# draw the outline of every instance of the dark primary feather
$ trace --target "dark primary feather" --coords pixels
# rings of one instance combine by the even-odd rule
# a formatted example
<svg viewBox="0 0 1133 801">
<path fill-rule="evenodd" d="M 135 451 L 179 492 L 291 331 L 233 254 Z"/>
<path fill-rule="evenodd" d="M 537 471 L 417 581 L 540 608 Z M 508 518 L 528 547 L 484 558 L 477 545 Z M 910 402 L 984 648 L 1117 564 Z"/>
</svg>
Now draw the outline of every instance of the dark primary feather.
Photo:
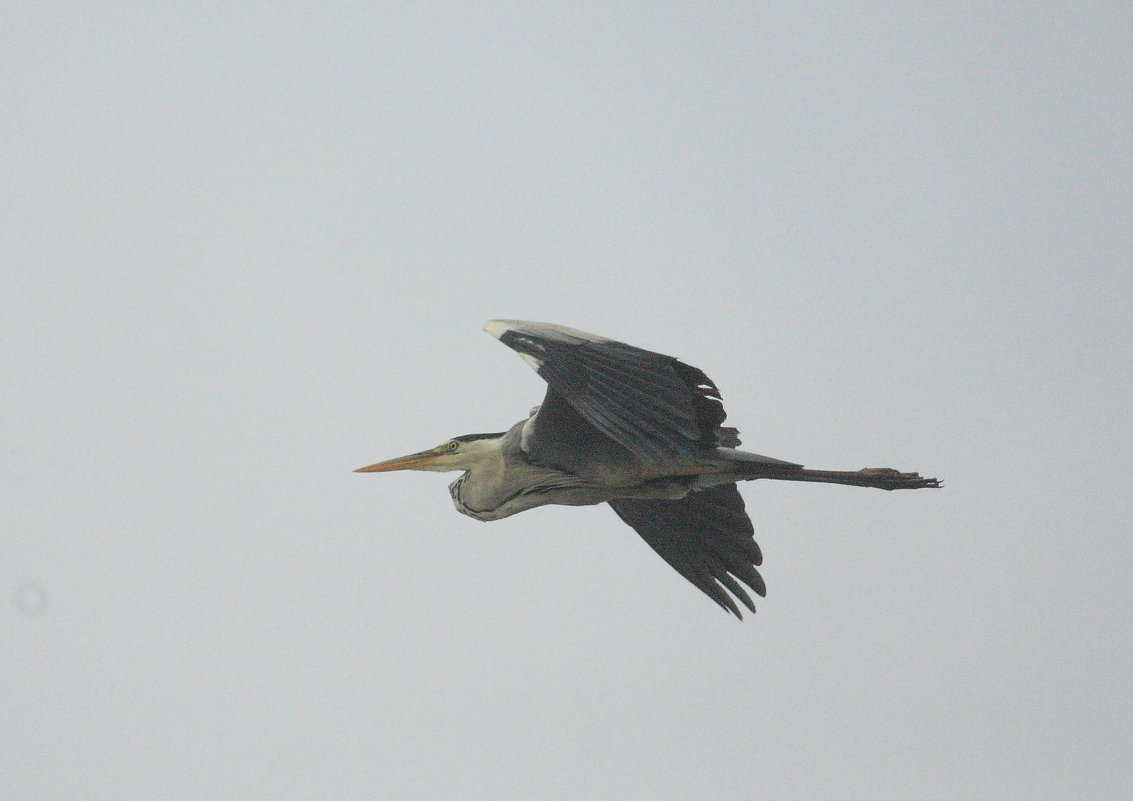
<svg viewBox="0 0 1133 801">
<path fill-rule="evenodd" d="M 567 337 L 560 333 L 544 336 L 535 329 L 509 330 L 499 336 L 502 343 L 539 361 L 537 373 L 591 425 L 644 462 L 661 471 L 679 469 L 719 444 L 734 448 L 739 442 L 735 428 L 721 428 L 725 415 L 717 387 L 701 370 L 664 355 L 611 340 L 593 341 Z"/>
<path fill-rule="evenodd" d="M 736 485 L 726 484 L 694 492 L 679 500 L 651 500 L 621 499 L 608 502 L 621 519 L 629 525 L 667 562 L 683 576 L 725 609 L 742 619 L 742 614 L 732 595 L 754 613 L 756 607 L 740 581 L 760 596 L 766 596 L 766 586 L 756 567 L 762 563 L 762 554 L 753 537 L 753 528 Z"/>
</svg>

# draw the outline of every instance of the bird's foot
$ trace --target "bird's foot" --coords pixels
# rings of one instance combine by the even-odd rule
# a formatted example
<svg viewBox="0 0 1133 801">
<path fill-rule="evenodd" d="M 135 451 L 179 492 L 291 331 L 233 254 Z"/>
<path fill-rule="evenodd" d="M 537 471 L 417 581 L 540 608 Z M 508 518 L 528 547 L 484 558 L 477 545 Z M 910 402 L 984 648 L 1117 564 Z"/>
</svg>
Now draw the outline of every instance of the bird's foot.
<svg viewBox="0 0 1133 801">
<path fill-rule="evenodd" d="M 935 478 L 924 478 L 915 472 L 906 473 L 890 468 L 865 468 L 857 472 L 869 479 L 869 486 L 886 490 L 932 488 L 938 488 L 942 486 L 942 482 Z"/>
</svg>

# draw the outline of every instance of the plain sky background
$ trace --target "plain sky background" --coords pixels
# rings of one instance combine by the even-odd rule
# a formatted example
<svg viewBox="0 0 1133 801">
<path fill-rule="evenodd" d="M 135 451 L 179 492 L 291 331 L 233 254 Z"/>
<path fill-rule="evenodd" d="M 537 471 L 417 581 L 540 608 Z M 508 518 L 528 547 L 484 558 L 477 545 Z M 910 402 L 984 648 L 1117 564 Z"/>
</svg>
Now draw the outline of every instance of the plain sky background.
<svg viewBox="0 0 1133 801">
<path fill-rule="evenodd" d="M 1 333 L 0 349 L 0 797 L 14 801 L 130 799 L 1118 799 L 1133 785 L 1133 550 L 1129 471 L 1133 447 L 1133 13 L 1127 3 L 245 3 L 11 3 L 0 35 Z M 742 487 L 763 550 L 769 595 L 739 624 L 662 563 L 607 507 L 543 508 L 487 525 L 454 513 L 445 487 L 452 474 L 353 475 L 351 469 L 467 433 L 505 429 L 542 398 L 543 382 L 479 326 L 491 316 L 554 321 L 681 357 L 714 377 L 748 449 L 826 469 L 891 466 L 944 478 L 944 490 L 903 493 L 762 481 Z"/>
</svg>

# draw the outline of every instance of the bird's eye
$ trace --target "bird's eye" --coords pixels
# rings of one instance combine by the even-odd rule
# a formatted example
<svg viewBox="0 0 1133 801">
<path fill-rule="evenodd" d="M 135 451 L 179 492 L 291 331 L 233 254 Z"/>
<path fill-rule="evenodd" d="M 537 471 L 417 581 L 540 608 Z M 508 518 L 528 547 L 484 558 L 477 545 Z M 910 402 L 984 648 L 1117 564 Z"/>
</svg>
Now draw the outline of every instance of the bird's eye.
<svg viewBox="0 0 1133 801">
<path fill-rule="evenodd" d="M 446 443 L 446 450 L 450 452 L 455 452 L 459 447 L 459 443 L 454 440 Z"/>
</svg>

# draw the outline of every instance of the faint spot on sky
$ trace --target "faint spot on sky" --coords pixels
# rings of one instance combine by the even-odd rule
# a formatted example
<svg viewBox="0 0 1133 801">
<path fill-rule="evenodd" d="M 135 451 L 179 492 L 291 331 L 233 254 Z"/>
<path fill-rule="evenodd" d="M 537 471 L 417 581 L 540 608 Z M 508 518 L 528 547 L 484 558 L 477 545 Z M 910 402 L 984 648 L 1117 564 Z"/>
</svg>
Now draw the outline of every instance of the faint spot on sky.
<svg viewBox="0 0 1133 801">
<path fill-rule="evenodd" d="M 13 605 L 18 612 L 29 617 L 37 616 L 46 611 L 48 604 L 47 592 L 36 582 L 28 581 L 20 584 L 13 593 Z"/>
</svg>

